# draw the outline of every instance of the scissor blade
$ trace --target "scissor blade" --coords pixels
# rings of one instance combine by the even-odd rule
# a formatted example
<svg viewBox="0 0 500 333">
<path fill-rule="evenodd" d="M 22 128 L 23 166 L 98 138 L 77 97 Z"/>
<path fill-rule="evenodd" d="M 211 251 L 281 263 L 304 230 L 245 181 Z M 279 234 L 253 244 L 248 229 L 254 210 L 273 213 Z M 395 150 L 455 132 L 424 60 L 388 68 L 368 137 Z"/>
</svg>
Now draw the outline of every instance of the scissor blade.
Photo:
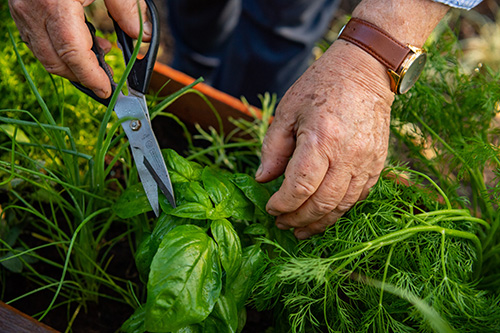
<svg viewBox="0 0 500 333">
<path fill-rule="evenodd" d="M 159 216 L 158 187 L 162 190 L 172 206 L 175 207 L 175 201 L 172 186 L 164 160 L 156 138 L 152 130 L 146 104 L 144 97 L 130 96 L 120 96 L 115 107 L 115 112 L 120 119 L 127 117 L 136 118 L 132 120 L 123 121 L 122 126 L 128 138 L 141 181 L 149 201 L 156 215 Z"/>
<path fill-rule="evenodd" d="M 174 198 L 172 186 L 170 182 L 170 181 L 166 184 L 156 172 L 152 165 L 151 164 L 147 159 L 145 156 L 143 162 L 149 172 L 160 188 L 162 192 L 166 197 L 172 207 L 175 208 L 176 206 L 175 200 Z"/>
<path fill-rule="evenodd" d="M 156 216 L 159 217 L 160 210 L 158 196 L 158 187 L 157 183 L 154 178 L 149 171 L 144 163 L 136 163 L 140 179 L 144 189 L 149 202 Z M 135 156 L 140 154 L 134 154 L 134 159 L 138 161 Z M 143 156 L 143 161 L 145 158 Z"/>
</svg>

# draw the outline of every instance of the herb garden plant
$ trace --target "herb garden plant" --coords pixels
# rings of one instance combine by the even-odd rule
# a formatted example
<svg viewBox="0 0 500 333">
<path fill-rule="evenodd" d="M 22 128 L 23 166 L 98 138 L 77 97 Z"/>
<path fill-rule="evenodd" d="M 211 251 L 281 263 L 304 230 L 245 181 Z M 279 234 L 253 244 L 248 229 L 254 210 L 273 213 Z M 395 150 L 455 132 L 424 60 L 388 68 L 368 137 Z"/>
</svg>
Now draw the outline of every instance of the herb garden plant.
<svg viewBox="0 0 500 333">
<path fill-rule="evenodd" d="M 231 332 L 252 331 L 247 324 L 247 309 L 273 313 L 274 321 L 265 324 L 272 332 L 500 332 L 500 241 L 498 129 L 494 122 L 500 110 L 500 74 L 485 67 L 466 75 L 454 59 L 460 58 L 456 36 L 444 27 L 438 42 L 430 44 L 430 63 L 421 79 L 408 95 L 398 98 L 393 107 L 392 156 L 378 183 L 374 186 L 366 200 L 360 202 L 323 234 L 298 242 L 290 231 L 278 230 L 265 208 L 268 198 L 279 187 L 281 179 L 261 185 L 252 178 L 259 161 L 259 150 L 276 101 L 268 95 L 262 97 L 263 118 L 253 122 L 234 120 L 237 130 L 227 133 L 222 129 L 200 129 L 195 137 L 185 130 L 188 152 L 163 151 L 178 202 L 174 209 L 160 196 L 162 213 L 155 219 L 133 166 L 123 132 L 104 107 L 94 111 L 95 105 L 66 84 L 25 62 L 27 49 L 9 32 L 9 57 L 16 57 L 23 74 L 14 76 L 32 91 L 25 104 L 1 105 L 0 180 L 1 184 L 0 259 L 2 282 L 26 277 L 37 287 L 15 296 L 2 284 L 1 299 L 13 305 L 42 293 L 50 295 L 41 308 L 31 314 L 44 321 L 59 308 L 66 308 L 67 326 L 60 329 L 79 331 L 74 323 L 91 304 L 106 299 L 128 307 L 116 329 L 126 332 Z M 181 95 L 205 98 L 189 87 L 165 99 L 150 96 L 152 118 L 163 116 L 176 118 L 163 110 Z M 134 274 L 115 275 L 110 271 L 119 249 L 126 248 Z M 36 86 L 52 87 L 57 93 L 44 98 Z M 102 144 L 95 147 L 86 143 L 97 130 Z M 81 135 L 73 135 L 76 122 L 81 129 L 82 117 L 88 120 Z M 84 111 L 73 118 L 72 108 Z"/>
</svg>

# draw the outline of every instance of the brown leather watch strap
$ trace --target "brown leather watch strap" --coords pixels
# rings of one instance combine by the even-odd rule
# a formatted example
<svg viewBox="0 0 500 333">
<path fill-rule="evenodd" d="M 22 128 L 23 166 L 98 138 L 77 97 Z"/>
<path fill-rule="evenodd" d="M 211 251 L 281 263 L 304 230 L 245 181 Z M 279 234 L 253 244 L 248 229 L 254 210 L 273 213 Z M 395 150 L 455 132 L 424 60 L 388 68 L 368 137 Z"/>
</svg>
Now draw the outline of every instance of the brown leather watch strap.
<svg viewBox="0 0 500 333">
<path fill-rule="evenodd" d="M 338 38 L 346 40 L 354 44 L 363 49 L 374 57 L 388 68 L 396 72 L 411 51 L 409 47 L 399 42 L 383 30 L 371 23 L 358 18 L 352 18 L 346 25 Z"/>
</svg>

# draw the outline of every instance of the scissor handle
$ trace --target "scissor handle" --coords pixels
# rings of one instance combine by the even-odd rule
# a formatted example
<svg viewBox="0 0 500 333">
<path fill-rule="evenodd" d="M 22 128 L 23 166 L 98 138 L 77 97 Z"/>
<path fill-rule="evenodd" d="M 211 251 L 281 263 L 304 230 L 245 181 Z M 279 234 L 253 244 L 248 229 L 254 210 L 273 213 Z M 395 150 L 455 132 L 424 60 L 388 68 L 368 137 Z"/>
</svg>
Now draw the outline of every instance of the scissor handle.
<svg viewBox="0 0 500 333">
<path fill-rule="evenodd" d="M 85 21 L 92 37 L 92 46 L 91 50 L 95 53 L 97 59 L 100 66 L 104 70 L 108 77 L 113 91 L 114 92 L 116 86 L 110 69 L 104 58 L 105 55 L 97 40 L 95 27 L 85 17 Z M 81 91 L 100 103 L 108 106 L 110 102 L 111 97 L 105 99 L 99 97 L 90 89 L 77 82 L 71 81 L 72 84 Z"/>
<path fill-rule="evenodd" d="M 128 77 L 128 86 L 136 91 L 146 94 L 149 86 L 159 46 L 159 16 L 156 6 L 152 0 L 145 0 L 149 10 L 152 23 L 152 34 L 149 48 L 144 58 L 136 60 Z M 97 40 L 95 27 L 85 17 L 85 21 L 92 37 L 92 50 L 96 56 L 100 67 L 104 69 L 110 81 L 113 93 L 115 90 L 116 86 L 110 69 L 104 58 L 105 55 Z M 133 39 L 122 30 L 114 19 L 112 18 L 118 42 L 122 50 L 126 65 L 130 60 L 134 51 Z M 106 106 L 110 103 L 111 97 L 104 99 L 99 97 L 90 89 L 77 82 L 71 81 L 74 86 L 98 102 Z"/>
<path fill-rule="evenodd" d="M 152 31 L 150 44 L 147 52 L 142 59 L 136 59 L 136 60 L 128 77 L 128 86 L 136 91 L 146 94 L 147 93 L 158 51 L 160 38 L 159 23 L 159 17 L 157 8 L 152 0 L 145 0 L 150 13 L 150 17 L 152 24 Z M 122 50 L 126 65 L 130 60 L 134 50 L 133 39 L 122 30 L 114 19 L 113 20 L 114 27 L 119 45 Z"/>
</svg>

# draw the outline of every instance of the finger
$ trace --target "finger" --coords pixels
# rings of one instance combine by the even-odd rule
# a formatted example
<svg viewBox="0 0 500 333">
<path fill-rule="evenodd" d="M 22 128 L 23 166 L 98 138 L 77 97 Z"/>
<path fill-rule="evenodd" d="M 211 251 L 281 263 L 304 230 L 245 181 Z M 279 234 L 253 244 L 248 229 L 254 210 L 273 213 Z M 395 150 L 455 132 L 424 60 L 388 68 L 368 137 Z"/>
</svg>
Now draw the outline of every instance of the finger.
<svg viewBox="0 0 500 333">
<path fill-rule="evenodd" d="M 349 187 L 347 191 L 342 199 L 335 209 L 337 211 L 341 212 L 345 212 L 349 210 L 352 206 L 360 200 L 366 185 L 369 178 L 369 174 L 362 174 L 352 178 L 350 182 Z"/>
<path fill-rule="evenodd" d="M 353 183 L 352 177 L 350 171 L 345 168 L 338 168 L 329 170 L 318 189 L 306 202 L 295 211 L 287 214 L 280 215 L 276 220 L 276 225 L 281 229 L 288 229 L 294 227 L 304 227 L 311 223 L 316 222 L 335 209 L 345 197 Z"/>
<path fill-rule="evenodd" d="M 329 160 L 326 154 L 315 148 L 317 145 L 318 139 L 313 131 L 304 130 L 297 138 L 297 146 L 285 170 L 285 178 L 280 188 L 269 200 L 266 208 L 269 213 L 273 215 L 279 215 L 292 212 L 296 210 L 310 197 L 315 193 L 323 180 L 329 168 Z"/>
<path fill-rule="evenodd" d="M 112 47 L 112 46 L 111 42 L 104 38 L 98 37 L 97 36 L 97 40 L 98 42 L 100 47 L 105 54 L 109 53 Z"/>
<path fill-rule="evenodd" d="M 41 29 L 47 19 L 47 13 L 42 10 L 41 3 L 32 3 L 25 1 L 11 1 L 9 3 L 9 7 L 11 14 L 17 25 L 21 38 L 30 49 L 35 56 L 49 72 L 57 74 L 72 79 L 76 78 L 71 71 L 59 58 L 51 42 L 46 29 Z M 51 6 L 48 10 L 52 9 Z"/>
<path fill-rule="evenodd" d="M 76 76 L 68 66 L 67 64 L 63 62 L 53 45 L 50 37 L 45 30 L 40 29 L 40 31 L 34 36 L 23 37 L 23 41 L 26 39 L 28 46 L 34 55 L 49 73 L 64 77 L 65 78 L 72 81 L 78 81 Z"/>
<path fill-rule="evenodd" d="M 379 178 L 379 174 L 378 174 L 375 176 L 370 177 L 365 185 L 363 190 L 360 196 L 360 200 L 362 200 L 366 199 L 371 189 L 377 182 Z"/>
<path fill-rule="evenodd" d="M 296 238 L 302 240 L 310 237 L 317 234 L 323 233 L 327 228 L 335 223 L 344 213 L 334 210 L 316 222 L 312 223 L 305 227 L 297 228 L 293 231 Z"/>
<path fill-rule="evenodd" d="M 96 56 L 91 49 L 93 44 L 91 35 L 85 22 L 85 18 L 83 8 L 79 2 L 68 2 L 64 7 L 65 15 L 60 14 L 46 21 L 47 31 L 52 44 L 62 62 L 72 71 L 77 81 L 94 91 L 100 97 L 105 98 L 110 96 L 111 92 L 111 87 L 109 79 L 104 70 L 100 67 Z"/>
<path fill-rule="evenodd" d="M 137 0 L 105 0 L 106 6 L 110 14 L 124 32 L 129 36 L 137 40 L 140 31 L 139 10 L 137 4 Z M 141 11 L 143 26 L 143 41 L 147 42 L 151 40 L 152 25 L 147 16 L 148 11 L 146 3 L 142 0 L 140 0 L 139 3 Z"/>
<path fill-rule="evenodd" d="M 365 199 L 368 194 L 370 188 L 376 183 L 378 176 L 370 177 L 366 175 L 362 175 L 358 177 L 353 177 L 349 185 L 349 188 L 341 202 L 335 209 L 318 220 L 310 224 L 295 228 L 294 233 L 298 239 L 304 239 L 323 232 L 330 226 L 334 224 L 341 217 L 357 202 L 360 200 Z"/>
<path fill-rule="evenodd" d="M 271 125 L 265 136 L 261 152 L 261 164 L 255 176 L 256 180 L 260 182 L 266 182 L 276 178 L 283 173 L 295 148 L 295 140 L 292 126 L 284 122 L 285 121 L 275 120 Z"/>
</svg>

